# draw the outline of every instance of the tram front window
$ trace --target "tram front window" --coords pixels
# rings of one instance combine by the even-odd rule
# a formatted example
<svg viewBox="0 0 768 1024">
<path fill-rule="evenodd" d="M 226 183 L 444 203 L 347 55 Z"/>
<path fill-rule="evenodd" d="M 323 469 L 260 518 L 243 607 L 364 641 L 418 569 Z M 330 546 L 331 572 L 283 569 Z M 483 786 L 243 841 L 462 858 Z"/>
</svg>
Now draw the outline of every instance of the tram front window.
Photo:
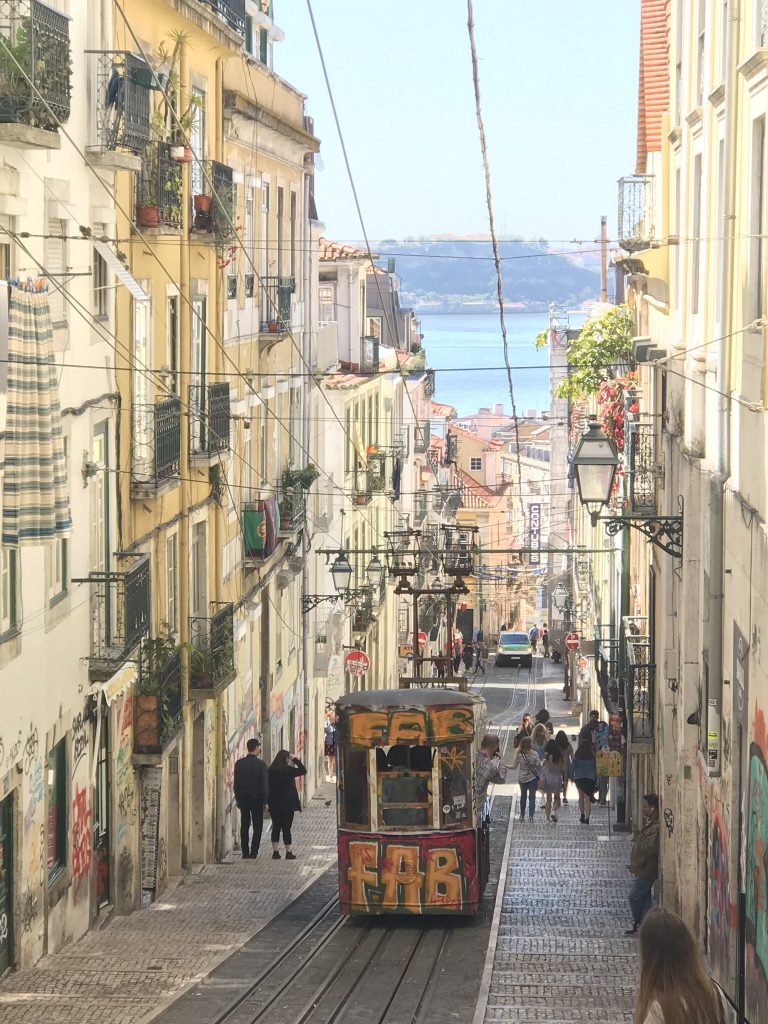
<svg viewBox="0 0 768 1024">
<path fill-rule="evenodd" d="M 368 749 L 360 748 L 344 747 L 343 751 L 342 772 L 341 778 L 343 818 L 345 824 L 350 825 L 370 827 L 370 816 L 368 802 Z"/>
<path fill-rule="evenodd" d="M 396 744 L 389 747 L 384 757 L 382 747 L 376 752 L 378 813 L 379 825 L 384 828 L 419 829 L 434 827 L 432 789 L 433 785 L 432 768 L 435 752 L 431 747 Z"/>
</svg>

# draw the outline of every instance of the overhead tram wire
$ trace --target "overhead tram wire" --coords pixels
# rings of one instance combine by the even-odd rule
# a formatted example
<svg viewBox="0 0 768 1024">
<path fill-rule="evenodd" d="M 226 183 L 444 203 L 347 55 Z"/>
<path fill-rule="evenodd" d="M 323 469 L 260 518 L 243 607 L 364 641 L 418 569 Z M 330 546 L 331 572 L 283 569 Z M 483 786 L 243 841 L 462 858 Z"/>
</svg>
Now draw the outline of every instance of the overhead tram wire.
<svg viewBox="0 0 768 1024">
<path fill-rule="evenodd" d="M 522 500 L 522 468 L 519 451 L 519 429 L 513 380 L 509 357 L 508 344 L 504 309 L 503 286 L 497 238 L 495 229 L 493 199 L 484 123 L 480 95 L 478 60 L 474 32 L 473 0 L 467 0 L 467 25 L 470 48 L 475 105 L 485 183 L 485 188 L 489 225 L 496 271 L 496 282 L 500 324 L 503 342 L 504 361 L 507 372 L 508 385 L 512 407 L 517 458 L 518 483 L 521 514 L 524 529 L 527 520 Z"/>
<path fill-rule="evenodd" d="M 270 294 L 250 255 L 239 236 L 233 220 L 215 188 L 204 162 L 191 144 L 188 133 L 178 122 L 175 106 L 165 86 L 157 77 L 153 70 L 153 76 L 161 93 L 165 99 L 172 116 L 176 120 L 178 133 L 190 149 L 193 157 L 197 163 L 212 197 L 224 214 L 227 223 L 254 276 L 273 310 L 278 313 L 276 301 Z M 126 28 L 143 59 L 151 66 L 148 56 L 125 13 L 123 5 L 119 0 L 114 0 L 115 5 L 122 18 Z M 320 383 L 316 383 L 324 400 L 334 415 L 342 431 L 356 452 L 355 441 L 347 431 Z M 311 370 L 308 364 L 289 327 L 286 333 L 305 368 Z M 235 369 L 239 369 L 227 352 L 223 343 L 213 335 L 205 325 L 214 338 L 224 357 Z M 361 517 L 376 535 L 383 539 L 377 527 L 373 525 L 367 515 L 360 512 L 360 508 L 352 503 L 352 507 L 356 508 Z M 310 460 L 310 454 L 299 440 L 298 447 Z M 321 472 L 337 486 L 327 472 L 321 468 Z M 151 252 L 152 257 L 162 266 L 155 252 Z M 256 393 L 251 383 L 249 388 Z M 290 436 L 294 436 L 289 429 L 287 431 Z M 191 308 L 191 303 L 187 299 L 187 303 Z"/>
<path fill-rule="evenodd" d="M 101 179 L 90 161 L 84 151 L 81 150 L 56 114 L 50 107 L 45 98 L 32 80 L 13 54 L 10 54 L 17 68 L 37 95 L 56 124 L 59 130 L 82 159 L 88 168 L 101 183 Z M 197 317 L 206 334 L 211 337 L 216 345 L 221 351 L 225 359 L 234 367 L 238 374 L 245 382 L 250 391 L 258 398 L 260 402 L 264 405 L 264 401 L 255 389 L 252 384 L 234 361 L 226 350 L 222 342 L 216 336 L 210 327 L 198 315 L 187 296 L 182 296 L 190 310 L 193 317 Z M 146 237 L 137 225 L 136 232 L 147 247 L 150 256 L 154 259 L 169 281 L 173 283 L 173 278 L 169 270 L 162 262 L 152 246 L 150 246 Z M 42 263 L 34 257 L 27 247 L 22 244 L 19 237 L 14 233 L 5 228 L 1 228 L 4 232 L 14 238 L 17 243 L 43 272 L 46 277 L 45 269 Z M 293 437 L 296 442 L 299 449 L 309 458 L 309 454 L 300 441 L 275 413 L 269 413 L 275 420 L 286 432 L 288 436 Z M 139 41 L 129 24 L 118 0 L 114 0 L 116 5 L 120 11 L 137 46 L 145 59 L 147 59 Z M 80 305 L 78 300 L 76 300 L 66 288 L 56 282 L 54 287 L 68 298 L 70 305 Z M 209 178 L 203 163 L 193 148 L 192 152 L 200 167 L 209 185 L 214 196 L 217 195 Z M 259 281 L 260 285 L 265 291 L 267 298 L 272 304 L 273 308 L 276 308 L 274 301 L 269 294 L 260 276 L 249 259 L 252 268 Z M 127 220 L 132 221 L 132 219 L 118 201 L 116 196 L 113 196 L 113 200 L 117 209 L 125 216 Z M 104 331 L 103 324 L 99 323 L 93 314 L 88 311 L 82 316 L 98 326 Z M 240 453 L 235 451 L 230 444 L 229 449 L 246 465 L 251 469 L 256 468 L 246 461 Z M 346 496 L 341 487 L 337 485 L 326 471 L 321 468 L 322 474 L 328 478 L 333 486 L 337 488 L 345 496 Z M 164 89 L 162 90 L 169 104 L 169 108 L 175 117 L 175 108 Z M 0 35 L 0 45 L 2 45 L 7 53 L 11 53 L 10 52 L 4 39 Z M 114 338 L 117 344 L 123 345 L 112 332 L 106 331 L 107 334 Z M 128 357 L 129 365 L 132 358 L 133 360 L 135 369 L 135 357 L 133 353 L 129 353 Z M 342 432 L 347 433 L 343 425 L 339 419 L 339 424 L 342 428 Z M 234 225 L 229 217 L 229 226 L 234 230 Z M 293 335 L 288 332 L 294 345 L 298 349 L 292 336 Z M 160 389 L 167 392 L 164 384 L 161 384 Z M 370 522 L 363 516 L 370 526 Z M 186 142 L 190 140 L 185 136 Z M 90 239 L 82 239 L 86 242 Z M 352 503 L 353 508 L 357 507 Z M 374 530 L 377 534 L 379 530 Z"/>
</svg>

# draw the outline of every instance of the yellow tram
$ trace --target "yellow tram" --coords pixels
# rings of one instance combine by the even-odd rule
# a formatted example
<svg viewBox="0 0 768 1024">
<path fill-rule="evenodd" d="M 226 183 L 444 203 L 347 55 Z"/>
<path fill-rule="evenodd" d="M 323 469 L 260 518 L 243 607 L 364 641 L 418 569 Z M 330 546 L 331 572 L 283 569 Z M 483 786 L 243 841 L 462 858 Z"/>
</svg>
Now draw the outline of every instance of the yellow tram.
<svg viewBox="0 0 768 1024">
<path fill-rule="evenodd" d="M 426 688 L 373 691 L 348 694 L 337 701 L 337 793 L 339 880 L 342 913 L 374 915 L 393 913 L 430 914 L 475 914 L 488 876 L 488 829 L 481 823 L 482 811 L 475 793 L 476 753 L 486 729 L 486 704 L 480 696 L 447 689 Z"/>
</svg>

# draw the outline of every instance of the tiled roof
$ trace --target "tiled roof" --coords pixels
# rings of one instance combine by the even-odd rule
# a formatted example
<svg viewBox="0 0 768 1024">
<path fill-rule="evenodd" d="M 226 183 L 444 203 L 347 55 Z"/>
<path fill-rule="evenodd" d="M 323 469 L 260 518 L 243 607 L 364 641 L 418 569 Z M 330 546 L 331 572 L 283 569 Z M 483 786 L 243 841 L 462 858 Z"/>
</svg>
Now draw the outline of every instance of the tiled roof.
<svg viewBox="0 0 768 1024">
<path fill-rule="evenodd" d="M 459 427 L 452 423 L 450 426 L 450 432 L 460 438 L 465 437 L 473 439 L 482 445 L 484 451 L 492 451 L 502 449 L 504 445 L 495 441 L 486 441 L 473 432 Z"/>
<path fill-rule="evenodd" d="M 370 259 L 368 251 L 352 245 L 334 242 L 322 237 L 318 241 L 319 259 L 327 261 L 349 259 Z"/>
<path fill-rule="evenodd" d="M 455 415 L 455 407 L 447 404 L 431 401 L 431 416 L 435 418 L 450 418 Z"/>
<path fill-rule="evenodd" d="M 462 491 L 462 506 L 468 508 L 496 508 L 504 496 L 499 491 L 488 488 L 480 484 L 464 471 L 458 470 Z"/>
<path fill-rule="evenodd" d="M 648 152 L 660 152 L 662 144 L 662 118 L 669 108 L 670 93 L 669 76 L 669 0 L 641 0 L 641 14 L 636 171 L 637 175 L 646 173 Z"/>
</svg>

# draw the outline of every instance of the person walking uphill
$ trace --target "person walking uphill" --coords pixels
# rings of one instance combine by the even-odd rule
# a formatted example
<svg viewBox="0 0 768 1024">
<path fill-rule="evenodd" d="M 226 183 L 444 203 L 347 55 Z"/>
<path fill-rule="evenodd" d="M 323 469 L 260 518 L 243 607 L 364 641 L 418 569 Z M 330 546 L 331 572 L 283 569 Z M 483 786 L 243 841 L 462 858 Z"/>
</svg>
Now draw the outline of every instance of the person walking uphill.
<svg viewBox="0 0 768 1024">
<path fill-rule="evenodd" d="M 292 825 L 295 811 L 301 811 L 301 804 L 294 780 L 307 774 L 307 769 L 297 757 L 285 750 L 279 750 L 269 769 L 270 812 L 272 817 L 271 841 L 273 850 L 272 859 L 280 859 L 279 844 L 280 836 L 282 831 L 286 860 L 296 860 L 292 850 Z"/>
<path fill-rule="evenodd" d="M 481 812 L 481 821 L 486 822 L 489 818 L 489 811 L 487 794 L 488 786 L 492 783 L 504 783 L 507 775 L 507 766 L 501 761 L 500 752 L 500 739 L 498 735 L 492 734 L 485 734 L 483 738 L 479 749 L 476 754 L 476 795 L 477 805 Z"/>
<path fill-rule="evenodd" d="M 628 897 L 633 916 L 633 926 L 625 934 L 636 934 L 644 917 L 652 905 L 652 887 L 658 876 L 660 835 L 659 824 L 659 799 L 656 794 L 650 793 L 644 796 L 642 807 L 645 824 L 642 829 L 635 831 L 629 865 L 629 871 L 635 876 L 629 890 Z"/>
<path fill-rule="evenodd" d="M 233 786 L 235 802 L 240 812 L 241 824 L 240 834 L 241 840 L 242 859 L 257 858 L 262 832 L 264 806 L 268 803 L 269 793 L 268 774 L 266 764 L 259 756 L 261 745 L 258 739 L 252 738 L 247 741 L 247 755 L 235 762 Z M 249 834 L 251 823 L 253 827 L 253 836 L 249 843 Z"/>
</svg>

